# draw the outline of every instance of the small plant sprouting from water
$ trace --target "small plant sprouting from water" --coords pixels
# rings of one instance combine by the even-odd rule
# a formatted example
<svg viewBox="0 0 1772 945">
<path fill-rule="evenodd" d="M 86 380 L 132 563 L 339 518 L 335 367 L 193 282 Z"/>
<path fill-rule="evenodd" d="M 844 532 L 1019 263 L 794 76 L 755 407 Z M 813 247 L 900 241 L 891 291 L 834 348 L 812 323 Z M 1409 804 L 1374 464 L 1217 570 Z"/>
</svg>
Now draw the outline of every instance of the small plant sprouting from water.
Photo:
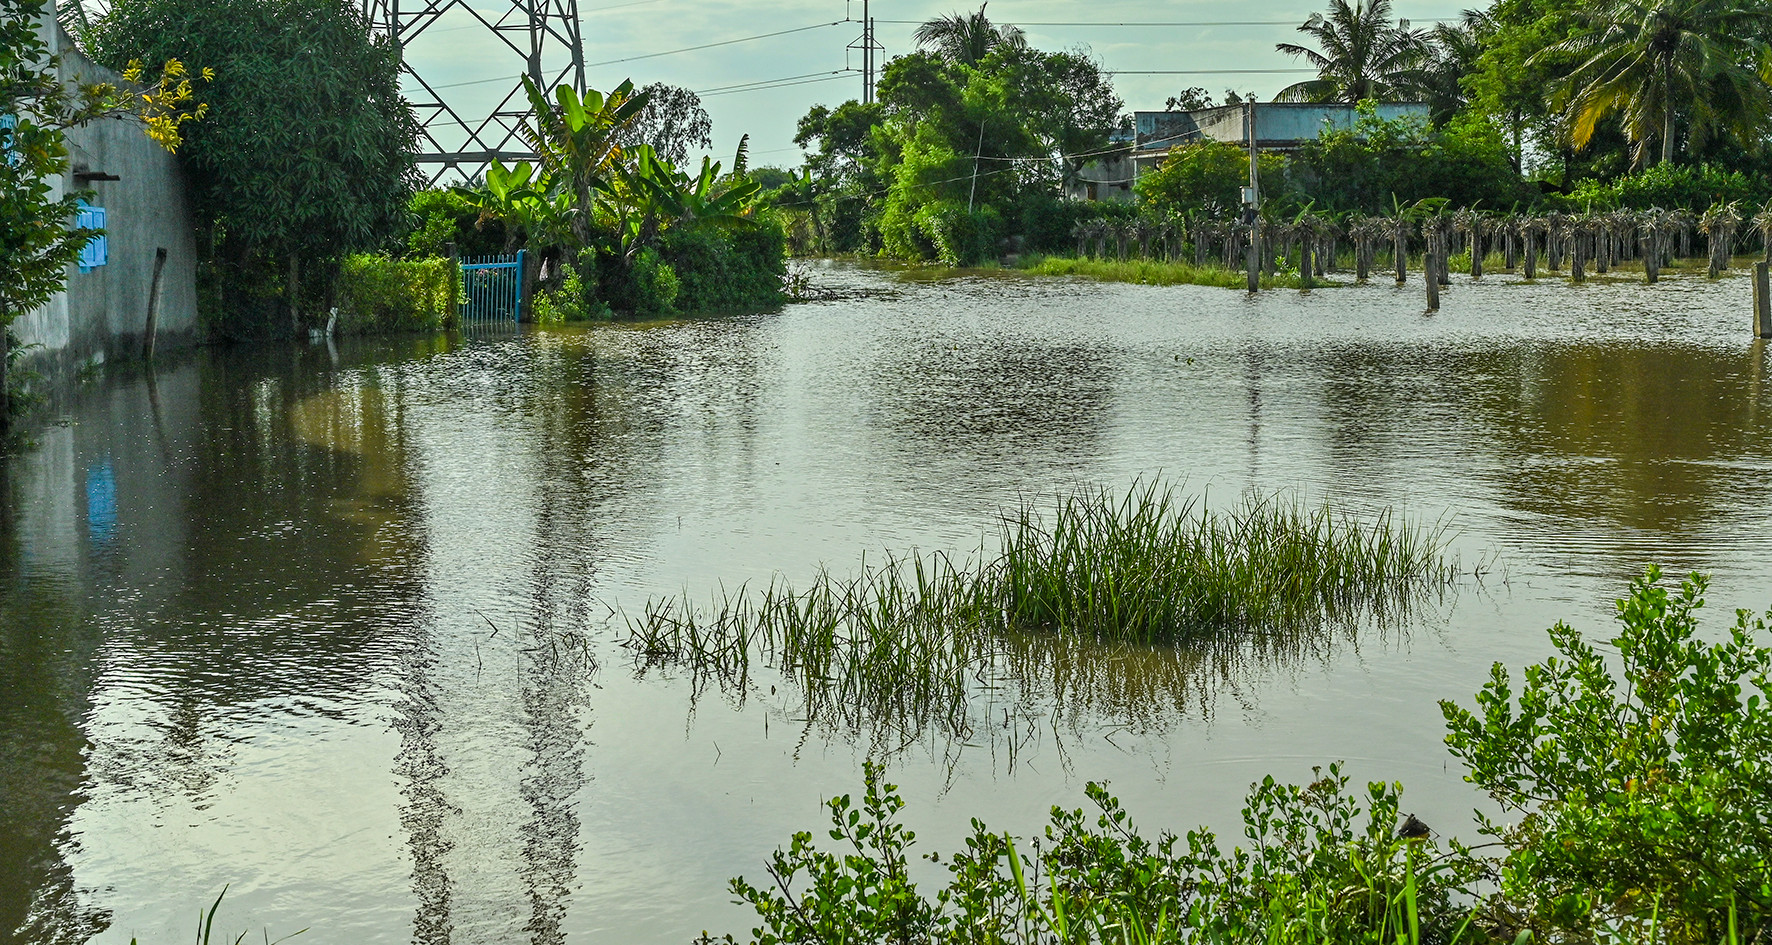
<svg viewBox="0 0 1772 945">
<path fill-rule="evenodd" d="M 229 887 L 225 885 L 211 906 L 206 910 L 199 910 L 196 937 L 196 945 L 209 945 L 213 942 L 229 940 L 214 938 L 214 926 L 216 915 Z M 273 940 L 269 939 L 268 929 L 264 933 L 265 945 L 276 945 L 309 931 L 305 928 Z M 248 932 L 243 932 L 231 940 L 231 945 L 241 945 L 247 938 Z M 138 945 L 137 939 L 132 936 L 129 945 Z"/>
<path fill-rule="evenodd" d="M 1366 524 L 1335 510 L 1271 496 L 1252 496 L 1223 512 L 1210 511 L 1200 499 L 1180 500 L 1172 487 L 1148 480 L 1117 498 L 1104 489 L 1082 489 L 1060 497 L 1050 509 L 1029 499 L 1001 518 L 995 553 L 962 560 L 940 553 L 890 557 L 845 578 L 821 571 L 803 591 L 777 578 L 762 590 L 721 590 L 704 610 L 684 596 L 650 600 L 639 618 L 630 618 L 628 646 L 642 665 L 685 665 L 701 677 L 743 687 L 755 660 L 767 665 L 805 692 L 807 718 L 889 720 L 907 732 L 936 723 L 962 733 L 973 684 L 989 686 L 1029 636 L 1121 646 L 1215 645 L 1253 640 L 1267 645 L 1405 609 L 1422 594 L 1442 588 L 1457 575 L 1444 556 L 1446 529 L 1399 522 L 1387 513 Z"/>
</svg>

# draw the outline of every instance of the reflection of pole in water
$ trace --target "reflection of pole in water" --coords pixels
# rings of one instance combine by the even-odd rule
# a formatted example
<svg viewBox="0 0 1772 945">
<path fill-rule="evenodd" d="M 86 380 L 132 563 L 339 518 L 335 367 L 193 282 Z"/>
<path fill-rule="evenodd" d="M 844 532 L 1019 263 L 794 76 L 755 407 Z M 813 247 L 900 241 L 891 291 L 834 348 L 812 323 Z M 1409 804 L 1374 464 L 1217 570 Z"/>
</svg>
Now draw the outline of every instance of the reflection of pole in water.
<svg viewBox="0 0 1772 945">
<path fill-rule="evenodd" d="M 405 799 L 398 814 L 412 857 L 412 878 L 415 906 L 412 941 L 416 945 L 438 945 L 452 940 L 452 892 L 446 861 L 454 845 L 442 832 L 448 816 L 458 812 L 448 803 L 442 784 L 450 772 L 437 745 L 442 722 L 435 676 L 439 662 L 435 647 L 436 617 L 428 616 L 414 628 L 410 649 L 402 658 L 398 688 L 403 697 L 391 725 L 401 736 L 401 745 L 394 759 L 393 774 L 403 782 L 401 793 Z M 398 456 L 409 456 L 404 441 L 408 425 L 405 385 L 396 371 L 382 385 L 385 408 L 392 418 L 386 424 L 399 438 Z"/>
<path fill-rule="evenodd" d="M 562 926 L 574 882 L 580 822 L 573 800 L 585 783 L 583 737 L 576 717 L 585 670 L 584 661 L 556 646 L 558 639 L 544 623 L 529 643 L 535 652 L 527 658 L 523 697 L 529 756 L 519 791 L 530 808 L 530 817 L 520 830 L 523 837 L 522 880 L 531 901 L 531 915 L 525 929 L 537 945 L 557 945 L 566 941 Z"/>
<path fill-rule="evenodd" d="M 394 773 L 406 782 L 400 791 L 406 800 L 400 812 L 400 822 L 407 835 L 413 863 L 412 876 L 416 907 L 412 941 L 420 945 L 450 941 L 450 884 L 444 861 L 453 845 L 441 833 L 448 806 L 440 785 L 448 770 L 437 748 L 436 737 L 441 727 L 432 676 L 437 660 L 426 635 L 418 638 L 406 658 L 400 687 L 405 697 L 392 724 L 401 737 L 401 747 L 395 758 Z"/>
<path fill-rule="evenodd" d="M 1249 463 L 1249 484 L 1259 482 L 1259 467 L 1261 412 L 1261 396 L 1260 379 L 1264 358 L 1261 352 L 1253 347 L 1245 349 L 1245 373 L 1249 407 L 1249 434 L 1248 441 Z"/>
<path fill-rule="evenodd" d="M 1765 364 L 1767 353 L 1767 341 L 1762 338 L 1756 338 L 1749 345 L 1749 386 L 1747 400 L 1747 418 L 1750 424 L 1757 420 L 1757 413 L 1764 387 Z"/>
<path fill-rule="evenodd" d="M 551 427 L 541 439 L 541 475 L 537 476 L 536 559 L 532 598 L 535 627 L 523 659 L 523 723 L 528 735 L 528 756 L 519 792 L 531 809 L 529 820 L 520 828 L 524 841 L 522 878 L 532 905 L 526 930 L 537 945 L 558 945 L 566 940 L 562 927 L 574 882 L 580 822 L 573 800 L 585 783 L 583 734 L 578 715 L 585 696 L 585 684 L 596 668 L 583 632 L 584 604 L 589 598 L 589 567 L 572 574 L 590 523 L 573 520 L 568 509 L 589 507 L 583 464 L 573 459 L 590 451 L 573 432 L 583 427 L 569 398 L 562 398 L 533 414 Z"/>
</svg>

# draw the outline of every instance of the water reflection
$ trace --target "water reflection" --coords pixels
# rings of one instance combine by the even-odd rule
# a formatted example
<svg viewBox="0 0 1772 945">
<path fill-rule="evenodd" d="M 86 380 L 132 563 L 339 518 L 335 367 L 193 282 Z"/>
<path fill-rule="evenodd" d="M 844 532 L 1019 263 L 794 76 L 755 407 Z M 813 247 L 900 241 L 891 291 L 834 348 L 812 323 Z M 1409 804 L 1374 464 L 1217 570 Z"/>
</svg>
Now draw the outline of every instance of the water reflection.
<svg viewBox="0 0 1772 945">
<path fill-rule="evenodd" d="M 892 753 L 898 780 L 994 822 L 1077 798 L 1063 777 L 1113 775 L 1130 808 L 1235 802 L 1251 772 L 1349 754 L 1372 760 L 1375 778 L 1418 773 L 1411 795 L 1461 815 L 1468 789 L 1441 766 L 1435 698 L 1474 690 L 1491 659 L 1535 654 L 1551 621 L 1597 613 L 1643 560 L 1713 569 L 1744 605 L 1772 602 L 1766 522 L 1772 443 L 1764 348 L 1743 340 L 1732 285 L 1458 287 L 1435 319 L 1387 287 L 1263 295 L 997 278 L 940 280 L 840 267 L 822 271 L 845 300 L 756 317 L 274 349 L 205 351 L 151 374 L 87 384 L 28 452 L 0 473 L 0 895 L 0 925 L 27 942 L 173 940 L 227 882 L 234 928 L 301 929 L 331 941 L 681 941 L 730 922 L 722 883 L 815 815 L 818 795 L 854 788 L 858 755 Z M 735 690 L 667 671 L 632 680 L 610 624 L 611 605 L 836 567 L 873 548 L 968 551 L 1020 495 L 1162 472 L 1227 503 L 1247 488 L 1300 491 L 1360 510 L 1400 505 L 1421 520 L 1451 515 L 1467 558 L 1494 553 L 1518 580 L 1492 599 L 1468 593 L 1351 629 L 1186 649 L 1105 647 L 1047 634 L 1004 638 L 970 676 L 958 713 L 869 718 L 760 673 Z M 1180 827 L 1212 816 L 1187 807 Z"/>
<path fill-rule="evenodd" d="M 1116 392 L 1112 353 L 1103 346 L 1068 342 L 1054 343 L 1009 337 L 967 338 L 938 335 L 902 349 L 878 363 L 870 373 L 872 392 L 870 411 L 883 431 L 899 440 L 899 452 L 906 457 L 958 452 L 978 462 L 1012 462 L 1031 453 L 1088 453 L 1111 424 L 1108 412 Z"/>
<path fill-rule="evenodd" d="M 1049 736 L 1061 751 L 1067 739 L 1079 743 L 1103 727 L 1148 737 L 1163 735 L 1180 725 L 1210 721 L 1222 698 L 1243 704 L 1263 680 L 1333 660 L 1339 650 L 1384 650 L 1401 644 L 1411 627 L 1439 622 L 1464 587 L 1430 580 L 1364 601 L 1349 612 L 1286 626 L 1196 639 L 1182 646 L 1103 642 L 1075 633 L 956 630 L 940 642 L 923 640 L 916 629 L 879 630 L 862 645 L 835 645 L 833 657 L 817 639 L 824 625 L 813 617 L 798 631 L 736 615 L 764 605 L 724 599 L 699 612 L 691 643 L 630 615 L 629 666 L 636 678 L 677 678 L 690 684 L 686 714 L 693 720 L 703 700 L 712 696 L 737 709 L 759 701 L 771 717 L 802 727 L 801 742 L 814 735 L 830 744 L 861 746 L 868 756 L 885 762 L 909 750 L 923 751 L 951 770 L 967 752 L 988 752 L 993 767 L 1012 773 L 1025 745 Z M 648 603 L 647 613 L 686 616 L 693 603 L 671 602 L 670 610 Z M 1480 593 L 1480 577 L 1463 582 Z M 847 624 L 843 633 L 864 631 Z"/>
</svg>

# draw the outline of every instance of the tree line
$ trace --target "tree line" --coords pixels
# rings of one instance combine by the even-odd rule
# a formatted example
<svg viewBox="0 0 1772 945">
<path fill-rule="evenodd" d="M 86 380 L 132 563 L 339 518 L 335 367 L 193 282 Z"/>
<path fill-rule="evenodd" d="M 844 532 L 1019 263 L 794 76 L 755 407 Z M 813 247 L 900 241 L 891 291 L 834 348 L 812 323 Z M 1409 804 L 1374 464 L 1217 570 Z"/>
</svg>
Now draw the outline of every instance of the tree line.
<svg viewBox="0 0 1772 945">
<path fill-rule="evenodd" d="M 1276 101 L 1333 103 L 1420 102 L 1429 106 L 1426 121 L 1381 121 L 1368 109 L 1351 129 L 1327 132 L 1289 155 L 1264 158 L 1261 177 L 1270 215 L 1283 219 L 1304 210 L 1375 213 L 1426 199 L 1445 199 L 1457 208 L 1530 209 L 1562 213 L 1658 207 L 1696 212 L 1734 200 L 1756 210 L 1772 198 L 1772 153 L 1772 4 L 1764 0 L 1503 0 L 1426 28 L 1394 18 L 1389 0 L 1334 0 L 1298 27 L 1302 39 L 1275 48 L 1312 66 L 1317 75 L 1279 91 Z M 1016 28 L 992 23 L 983 8 L 927 21 L 917 34 L 920 49 L 886 64 L 874 104 L 817 105 L 801 119 L 796 140 L 807 151 L 804 166 L 767 196 L 790 213 L 796 247 L 815 252 L 870 253 L 959 264 L 988 260 L 1007 252 L 1066 252 L 1079 223 L 1118 219 L 1132 211 L 1059 200 L 1087 163 L 1125 151 L 1131 123 L 1102 66 L 1084 50 L 1040 52 Z M 1160 169 L 1137 180 L 1137 202 L 1146 217 L 1203 212 L 1235 203 L 1248 160 L 1230 144 L 1190 143 L 1174 148 Z M 1167 99 L 1168 109 L 1190 110 L 1219 104 L 1204 88 L 1188 88 Z M 1247 96 L 1227 89 L 1222 103 L 1239 105 Z"/>
</svg>

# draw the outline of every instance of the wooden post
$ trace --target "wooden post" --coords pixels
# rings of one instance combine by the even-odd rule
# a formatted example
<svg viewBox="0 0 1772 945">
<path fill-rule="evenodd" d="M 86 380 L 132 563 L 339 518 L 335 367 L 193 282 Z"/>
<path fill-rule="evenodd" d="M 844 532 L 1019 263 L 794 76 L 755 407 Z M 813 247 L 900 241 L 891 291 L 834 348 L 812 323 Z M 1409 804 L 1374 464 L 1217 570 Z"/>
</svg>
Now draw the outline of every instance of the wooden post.
<svg viewBox="0 0 1772 945">
<path fill-rule="evenodd" d="M 1396 285 L 1402 285 L 1406 283 L 1407 251 L 1407 237 L 1403 228 L 1399 224 L 1394 233 L 1393 252 L 1396 274 Z"/>
<path fill-rule="evenodd" d="M 1307 291 L 1314 287 L 1313 242 L 1309 233 L 1300 240 L 1299 268 L 1301 289 Z"/>
<path fill-rule="evenodd" d="M 1470 237 L 1471 251 L 1471 265 L 1470 274 L 1473 281 L 1480 280 L 1483 274 L 1483 259 L 1485 251 L 1483 235 L 1474 227 L 1481 226 L 1480 222 L 1473 222 L 1473 230 Z"/>
<path fill-rule="evenodd" d="M 1585 281 L 1584 257 L 1585 253 L 1583 234 L 1577 230 L 1569 241 L 1570 270 L 1572 281 L 1579 283 Z"/>
<path fill-rule="evenodd" d="M 1755 317 L 1756 336 L 1760 338 L 1772 338 L 1772 278 L 1769 278 L 1769 264 L 1764 261 L 1758 261 L 1753 264 L 1753 294 Z"/>
<path fill-rule="evenodd" d="M 539 280 L 542 259 L 539 253 L 524 253 L 520 251 L 519 256 L 520 263 L 518 271 L 519 285 L 519 315 L 521 321 L 532 321 L 532 303 Z"/>
<path fill-rule="evenodd" d="M 156 249 L 155 261 L 151 281 L 149 298 L 143 337 L 142 357 L 149 362 L 154 359 L 158 320 L 162 290 L 163 271 L 168 257 L 168 251 L 162 247 Z"/>
<path fill-rule="evenodd" d="M 1450 286 L 1450 238 L 1446 222 L 1442 219 L 1437 227 L 1438 242 L 1436 246 L 1436 254 L 1438 278 L 1442 286 Z"/>
<path fill-rule="evenodd" d="M 1431 313 L 1439 311 L 1439 281 L 1437 275 L 1438 260 L 1436 256 L 1439 249 L 1440 237 L 1438 232 L 1428 234 L 1425 242 L 1423 267 L 1427 298 L 1427 311 Z"/>
<path fill-rule="evenodd" d="M 1536 237 L 1531 231 L 1522 233 L 1524 258 L 1523 263 L 1525 280 L 1535 280 L 1537 275 L 1537 242 Z"/>
<path fill-rule="evenodd" d="M 1659 277 L 1659 258 L 1660 252 L 1657 238 L 1653 236 L 1647 236 L 1642 243 L 1642 259 L 1644 264 L 1646 284 L 1657 284 Z"/>
<path fill-rule="evenodd" d="M 299 307 L 299 258 L 296 253 L 291 252 L 288 257 L 288 282 L 286 288 L 288 299 L 289 314 L 291 321 L 292 336 L 300 336 L 301 323 Z"/>
</svg>

